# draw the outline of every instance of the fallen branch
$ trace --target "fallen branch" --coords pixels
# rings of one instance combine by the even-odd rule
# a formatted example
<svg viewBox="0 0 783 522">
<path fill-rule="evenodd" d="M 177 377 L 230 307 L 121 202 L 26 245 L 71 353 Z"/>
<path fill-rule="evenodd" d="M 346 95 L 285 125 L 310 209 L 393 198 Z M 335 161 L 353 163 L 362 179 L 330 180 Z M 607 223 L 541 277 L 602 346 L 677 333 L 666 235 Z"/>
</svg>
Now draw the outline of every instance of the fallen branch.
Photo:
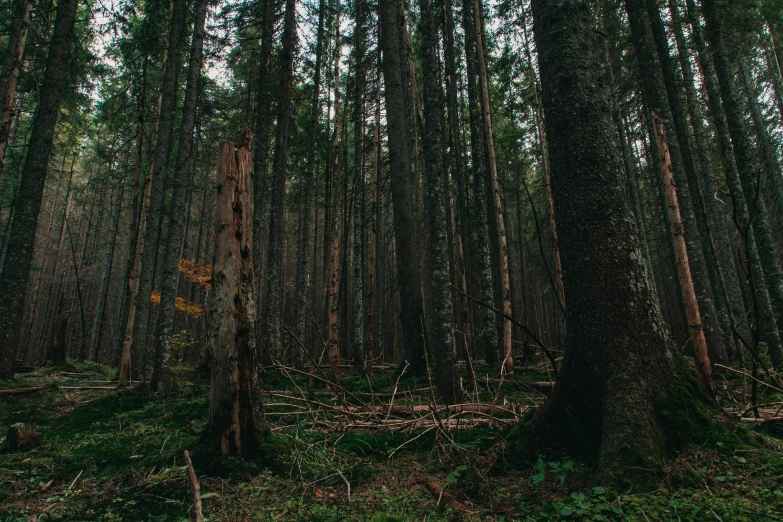
<svg viewBox="0 0 783 522">
<path fill-rule="evenodd" d="M 29 388 L 24 388 L 10 389 L 0 390 L 0 395 L 14 395 L 31 393 L 36 392 L 43 390 L 43 387 L 27 387 Z"/>
<path fill-rule="evenodd" d="M 203 522 L 202 506 L 200 492 L 200 486 L 193 466 L 188 451 L 184 450 L 184 458 L 187 465 L 187 474 L 191 489 L 191 493 L 193 502 L 191 513 L 192 513 L 192 518 L 194 522 Z"/>
<path fill-rule="evenodd" d="M 58 389 L 63 390 L 116 390 L 118 386 L 91 386 L 58 386 Z"/>
<path fill-rule="evenodd" d="M 445 491 L 445 487 L 441 486 L 441 484 L 434 479 L 428 477 L 424 482 L 427 490 L 434 496 L 437 498 L 437 506 L 443 500 L 451 506 L 458 510 L 462 510 L 466 507 L 450 493 Z"/>
<path fill-rule="evenodd" d="M 554 356 L 547 346 L 541 341 L 537 337 L 532 331 L 519 321 L 490 305 L 485 303 L 478 299 L 464 292 L 452 284 L 450 282 L 449 286 L 462 295 L 482 306 L 486 307 L 498 315 L 511 322 L 523 330 L 533 341 L 537 345 L 544 351 L 545 355 L 552 365 L 554 375 L 557 376 L 558 372 Z"/>
</svg>

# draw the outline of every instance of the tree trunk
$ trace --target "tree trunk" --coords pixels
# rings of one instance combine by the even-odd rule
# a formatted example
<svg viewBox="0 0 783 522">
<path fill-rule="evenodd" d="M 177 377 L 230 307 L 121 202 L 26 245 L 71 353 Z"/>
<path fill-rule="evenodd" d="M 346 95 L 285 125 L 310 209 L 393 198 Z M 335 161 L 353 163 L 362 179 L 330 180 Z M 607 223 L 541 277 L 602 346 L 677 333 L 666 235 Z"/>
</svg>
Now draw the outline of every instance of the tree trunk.
<svg viewBox="0 0 783 522">
<path fill-rule="evenodd" d="M 177 98 L 178 84 L 178 75 L 181 59 L 181 43 L 184 37 L 187 14 L 188 0 L 173 0 L 172 7 L 167 56 L 161 86 L 161 100 L 159 114 L 157 140 L 152 161 L 149 205 L 141 261 L 137 293 L 135 301 L 135 319 L 132 337 L 131 357 L 134 363 L 133 372 L 137 379 L 144 379 L 145 373 L 144 362 L 146 358 L 150 318 L 150 297 L 152 292 L 157 263 L 165 188 L 165 174 L 168 164 L 172 136 L 173 118 Z"/>
<path fill-rule="evenodd" d="M 170 391 L 172 383 L 171 364 L 171 341 L 173 332 L 176 296 L 178 283 L 178 268 L 185 236 L 185 222 L 187 214 L 190 163 L 193 144 L 193 136 L 203 56 L 203 46 L 205 35 L 205 23 L 208 0 L 197 0 L 194 11 L 193 32 L 188 69 L 188 74 L 174 175 L 172 201 L 168 230 L 161 270 L 160 283 L 161 288 L 155 347 L 154 366 L 150 381 L 150 389 L 154 392 L 166 393 Z"/>
<path fill-rule="evenodd" d="M 318 26 L 316 38 L 316 56 L 308 135 L 308 142 L 310 146 L 307 151 L 306 164 L 301 185 L 301 201 L 302 209 L 300 225 L 300 242 L 298 250 L 298 254 L 294 302 L 297 303 L 296 310 L 296 335 L 307 347 L 307 307 L 308 283 L 315 287 L 315 271 L 308 275 L 308 261 L 311 255 L 311 223 L 313 212 L 313 204 L 311 193 L 314 178 L 315 162 L 315 155 L 318 148 L 318 125 L 320 113 L 320 96 L 324 39 L 324 28 L 326 4 L 325 0 L 319 0 Z M 304 353 L 294 359 L 303 360 Z M 317 257 L 313 249 L 313 260 Z M 297 353 L 302 349 L 297 345 Z M 317 206 L 315 220 L 317 224 Z"/>
<path fill-rule="evenodd" d="M 5 326 L 0 332 L 0 377 L 10 376 L 13 371 L 13 362 L 19 344 L 20 328 L 25 307 L 25 298 L 32 260 L 37 226 L 50 155 L 53 147 L 54 133 L 63 99 L 71 89 L 72 80 L 71 67 L 71 52 L 75 38 L 74 27 L 79 0 L 62 0 L 58 3 L 56 18 L 47 58 L 43 81 L 39 93 L 39 101 L 32 128 L 18 195 L 14 205 L 14 218 L 9 235 L 7 250 L 0 279 L 0 324 Z"/>
<path fill-rule="evenodd" d="M 283 302 L 282 293 L 282 281 L 284 234 L 285 196 L 287 181 L 288 146 L 290 135 L 292 72 L 292 67 L 297 39 L 296 32 L 296 0 L 286 0 L 285 17 L 283 35 L 283 46 L 281 54 L 281 74 L 280 97 L 278 106 L 277 129 L 270 194 L 270 214 L 266 253 L 267 253 L 263 303 L 262 304 L 262 320 L 263 328 L 262 347 L 266 354 L 274 360 L 280 360 L 282 356 L 281 315 Z"/>
<path fill-rule="evenodd" d="M 17 0 L 16 18 L 11 30 L 7 49 L 2 61 L 2 75 L 0 75 L 0 177 L 2 177 L 5 152 L 9 141 L 11 126 L 14 116 L 13 108 L 15 104 L 17 80 L 21 70 L 23 54 L 30 20 L 30 14 L 33 7 L 34 1 L 30 0 Z"/>
<path fill-rule="evenodd" d="M 256 373 L 254 323 L 256 314 L 253 279 L 253 215 L 252 157 L 249 147 L 253 137 L 244 136 L 237 149 L 230 141 L 221 141 L 218 151 L 218 199 L 216 207 L 217 231 L 213 261 L 212 286 L 209 309 L 211 373 L 209 413 L 209 422 L 206 438 L 220 456 L 234 455 L 248 458 L 257 458 L 266 435 L 262 400 L 255 382 Z"/>
<path fill-rule="evenodd" d="M 422 339 L 423 312 L 422 279 L 416 243 L 416 226 L 413 179 L 411 167 L 411 131 L 413 124 L 410 114 L 411 102 L 409 69 L 404 46 L 406 29 L 403 5 L 399 0 L 379 0 L 380 44 L 383 56 L 382 66 L 385 85 L 385 94 L 391 176 L 391 187 L 396 253 L 397 280 L 401 302 L 399 307 L 402 332 L 402 351 L 399 363 L 399 370 L 409 363 L 411 371 L 418 375 L 426 374 L 425 348 Z"/>
<path fill-rule="evenodd" d="M 118 183 L 116 200 L 113 213 L 112 228 L 110 232 L 106 255 L 103 265 L 103 274 L 101 278 L 101 283 L 98 295 L 98 301 L 93 322 L 93 329 L 91 337 L 91 344 L 89 352 L 89 359 L 92 361 L 97 361 L 99 356 L 103 337 L 104 322 L 104 318 L 106 310 L 106 304 L 113 265 L 119 221 L 121 213 L 124 190 L 124 180 L 120 180 Z"/>
<path fill-rule="evenodd" d="M 702 241 L 707 239 L 701 237 L 694 208 L 698 204 L 693 202 L 694 192 L 689 188 L 688 179 L 693 171 L 687 141 L 680 144 L 680 135 L 676 132 L 679 112 L 667 96 L 666 77 L 660 55 L 665 54 L 657 50 L 648 11 L 643 0 L 624 0 L 629 19 L 632 37 L 642 81 L 642 88 L 647 109 L 661 117 L 665 124 L 674 177 L 677 187 L 677 194 L 686 242 L 692 277 L 703 323 L 704 333 L 710 353 L 710 359 L 717 363 L 727 363 L 727 352 L 724 337 L 719 325 L 708 274 Z"/>
<path fill-rule="evenodd" d="M 433 354 L 435 370 L 436 403 L 453 404 L 457 401 L 457 383 L 452 333 L 453 310 L 449 286 L 450 270 L 446 229 L 450 224 L 446 222 L 446 212 L 444 206 L 442 167 L 442 90 L 438 75 L 440 67 L 437 45 L 437 31 L 432 0 L 418 0 L 421 15 L 420 35 L 420 52 L 423 74 L 423 106 L 424 112 L 423 145 L 426 186 L 425 204 L 429 237 L 427 248 L 429 272 L 425 280 L 431 296 L 427 311 L 431 316 L 429 323 L 431 327 L 428 332 L 429 352 Z"/>
<path fill-rule="evenodd" d="M 468 84 L 471 154 L 473 177 L 472 189 L 473 197 L 471 201 L 473 214 L 472 244 L 476 266 L 475 280 L 482 301 L 486 303 L 494 303 L 492 272 L 490 262 L 490 247 L 487 232 L 487 197 L 486 182 L 488 178 L 483 136 L 482 104 L 480 90 L 480 83 L 476 56 L 479 51 L 477 43 L 473 0 L 463 0 L 463 25 L 465 33 L 466 65 Z M 482 345 L 486 363 L 491 366 L 496 366 L 498 359 L 497 331 L 493 311 L 481 306 L 478 312 L 481 318 L 481 332 L 479 339 Z"/>
<path fill-rule="evenodd" d="M 366 73 L 364 63 L 366 52 L 366 12 L 367 6 L 364 0 L 356 0 L 354 9 L 355 13 L 354 42 L 354 110 L 353 114 L 354 134 L 353 211 L 353 343 L 354 364 L 357 370 L 363 370 L 364 352 L 365 345 L 364 340 L 364 268 L 363 229 L 365 144 L 365 101 Z"/>
<path fill-rule="evenodd" d="M 728 129 L 747 206 L 750 212 L 749 216 L 768 290 L 772 309 L 775 315 L 779 336 L 783 325 L 783 274 L 772 235 L 763 198 L 759 196 L 754 157 L 742 110 L 739 101 L 739 93 L 734 82 L 731 66 L 723 37 L 724 30 L 715 0 L 703 0 L 702 4 L 706 23 L 708 37 L 711 44 L 721 97 L 726 117 Z M 770 347 L 774 367 L 783 366 L 783 351 L 779 345 Z M 754 284 L 761 285 L 762 281 L 754 279 Z"/>
<path fill-rule="evenodd" d="M 711 366 L 705 336 L 701 326 L 702 322 L 688 261 L 688 253 L 684 237 L 682 220 L 673 175 L 673 169 L 663 120 L 654 113 L 653 118 L 655 133 L 655 139 L 669 218 L 671 228 L 670 232 L 674 241 L 679 281 L 681 286 L 687 319 L 689 324 L 697 372 L 703 385 L 710 388 L 715 388 L 711 376 Z"/>
<path fill-rule="evenodd" d="M 565 357 L 555 389 L 523 434 L 523 440 L 543 448 L 554 448 L 596 458 L 608 481 L 633 480 L 635 484 L 651 483 L 660 471 L 665 449 L 701 435 L 683 428 L 679 418 L 681 411 L 698 412 L 687 419 L 700 427 L 711 425 L 699 402 L 709 401 L 678 356 L 673 354 L 641 250 L 638 232 L 624 187 L 623 168 L 611 118 L 611 104 L 603 83 L 598 39 L 590 2 L 575 0 L 533 0 L 534 28 L 539 57 L 546 131 L 551 150 L 552 188 L 560 237 L 568 324 Z"/>
</svg>

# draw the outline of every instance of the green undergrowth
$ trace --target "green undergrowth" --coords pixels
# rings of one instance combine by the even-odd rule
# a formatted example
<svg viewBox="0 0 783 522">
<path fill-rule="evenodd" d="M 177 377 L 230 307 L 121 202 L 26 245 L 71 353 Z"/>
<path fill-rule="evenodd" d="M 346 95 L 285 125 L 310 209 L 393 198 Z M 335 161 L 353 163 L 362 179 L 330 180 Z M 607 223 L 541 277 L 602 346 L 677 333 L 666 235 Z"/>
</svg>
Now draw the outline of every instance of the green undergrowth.
<svg viewBox="0 0 783 522">
<path fill-rule="evenodd" d="M 477 520 L 711 520 L 736 521 L 783 520 L 783 442 L 773 427 L 747 428 L 741 438 L 702 440 L 671 456 L 658 489 L 643 494 L 633 490 L 612 490 L 596 482 L 590 465 L 565 458 L 539 458 L 526 469 L 497 471 L 508 431 L 485 426 L 457 431 L 386 429 L 345 430 L 325 417 L 279 405 L 267 408 L 275 446 L 281 454 L 274 471 L 235 458 L 223 460 L 220 471 L 207 474 L 196 465 L 207 520 L 277 520 L 322 521 L 355 520 L 374 522 Z M 0 389 L 43 385 L 42 392 L 0 398 L 0 434 L 17 421 L 33 426 L 42 436 L 44 445 L 27 453 L 0 453 L 0 521 L 23 520 L 34 513 L 42 520 L 188 520 L 191 499 L 182 454 L 196 447 L 208 421 L 208 381 L 189 367 L 177 367 L 177 389 L 168 398 L 150 397 L 142 387 L 125 390 L 71 389 L 81 386 L 111 386 L 115 371 L 96 365 L 70 365 L 43 369 L 0 383 Z M 377 371 L 372 380 L 348 373 L 341 378 L 342 389 L 368 404 L 388 404 L 394 385 L 399 387 L 394 404 L 424 404 L 427 397 L 400 392 L 427 385 L 420 379 L 396 379 L 391 371 Z M 482 402 L 533 404 L 543 396 L 511 381 L 502 382 L 481 368 L 478 376 L 486 382 L 478 397 Z M 264 387 L 292 397 L 302 393 L 323 404 L 339 405 L 333 393 L 321 385 L 308 391 L 305 379 L 292 380 L 272 373 L 264 375 Z M 532 373 L 515 379 L 545 380 L 545 376 Z M 426 487 L 429 478 L 441 489 L 434 493 Z M 270 404 L 283 404 L 280 398 L 270 398 Z"/>
</svg>

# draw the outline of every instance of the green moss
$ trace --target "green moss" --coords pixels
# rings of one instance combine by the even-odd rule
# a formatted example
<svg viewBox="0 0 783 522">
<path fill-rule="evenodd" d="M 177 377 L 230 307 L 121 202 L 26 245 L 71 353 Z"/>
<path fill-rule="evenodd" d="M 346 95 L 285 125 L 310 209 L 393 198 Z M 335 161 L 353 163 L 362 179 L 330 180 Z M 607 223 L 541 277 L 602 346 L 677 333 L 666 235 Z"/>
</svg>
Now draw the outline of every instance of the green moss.
<svg viewBox="0 0 783 522">
<path fill-rule="evenodd" d="M 680 376 L 654 402 L 654 411 L 656 420 L 664 435 L 665 448 L 669 454 L 678 451 L 688 444 L 720 443 L 733 446 L 749 440 L 746 430 L 739 426 L 731 425 L 721 417 L 717 404 L 706 393 L 697 381 L 693 372 L 680 372 Z"/>
</svg>

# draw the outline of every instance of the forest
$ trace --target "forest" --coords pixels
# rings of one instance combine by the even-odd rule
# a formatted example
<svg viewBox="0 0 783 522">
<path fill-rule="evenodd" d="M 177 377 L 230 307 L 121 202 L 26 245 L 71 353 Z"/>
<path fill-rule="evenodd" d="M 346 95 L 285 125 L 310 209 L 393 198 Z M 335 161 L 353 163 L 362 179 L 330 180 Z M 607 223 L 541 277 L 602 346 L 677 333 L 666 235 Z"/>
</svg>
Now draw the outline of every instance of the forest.
<svg viewBox="0 0 783 522">
<path fill-rule="evenodd" d="M 783 521 L 783 0 L 0 0 L 0 521 L 101 520 L 495 521 L 550 520 Z"/>
</svg>

